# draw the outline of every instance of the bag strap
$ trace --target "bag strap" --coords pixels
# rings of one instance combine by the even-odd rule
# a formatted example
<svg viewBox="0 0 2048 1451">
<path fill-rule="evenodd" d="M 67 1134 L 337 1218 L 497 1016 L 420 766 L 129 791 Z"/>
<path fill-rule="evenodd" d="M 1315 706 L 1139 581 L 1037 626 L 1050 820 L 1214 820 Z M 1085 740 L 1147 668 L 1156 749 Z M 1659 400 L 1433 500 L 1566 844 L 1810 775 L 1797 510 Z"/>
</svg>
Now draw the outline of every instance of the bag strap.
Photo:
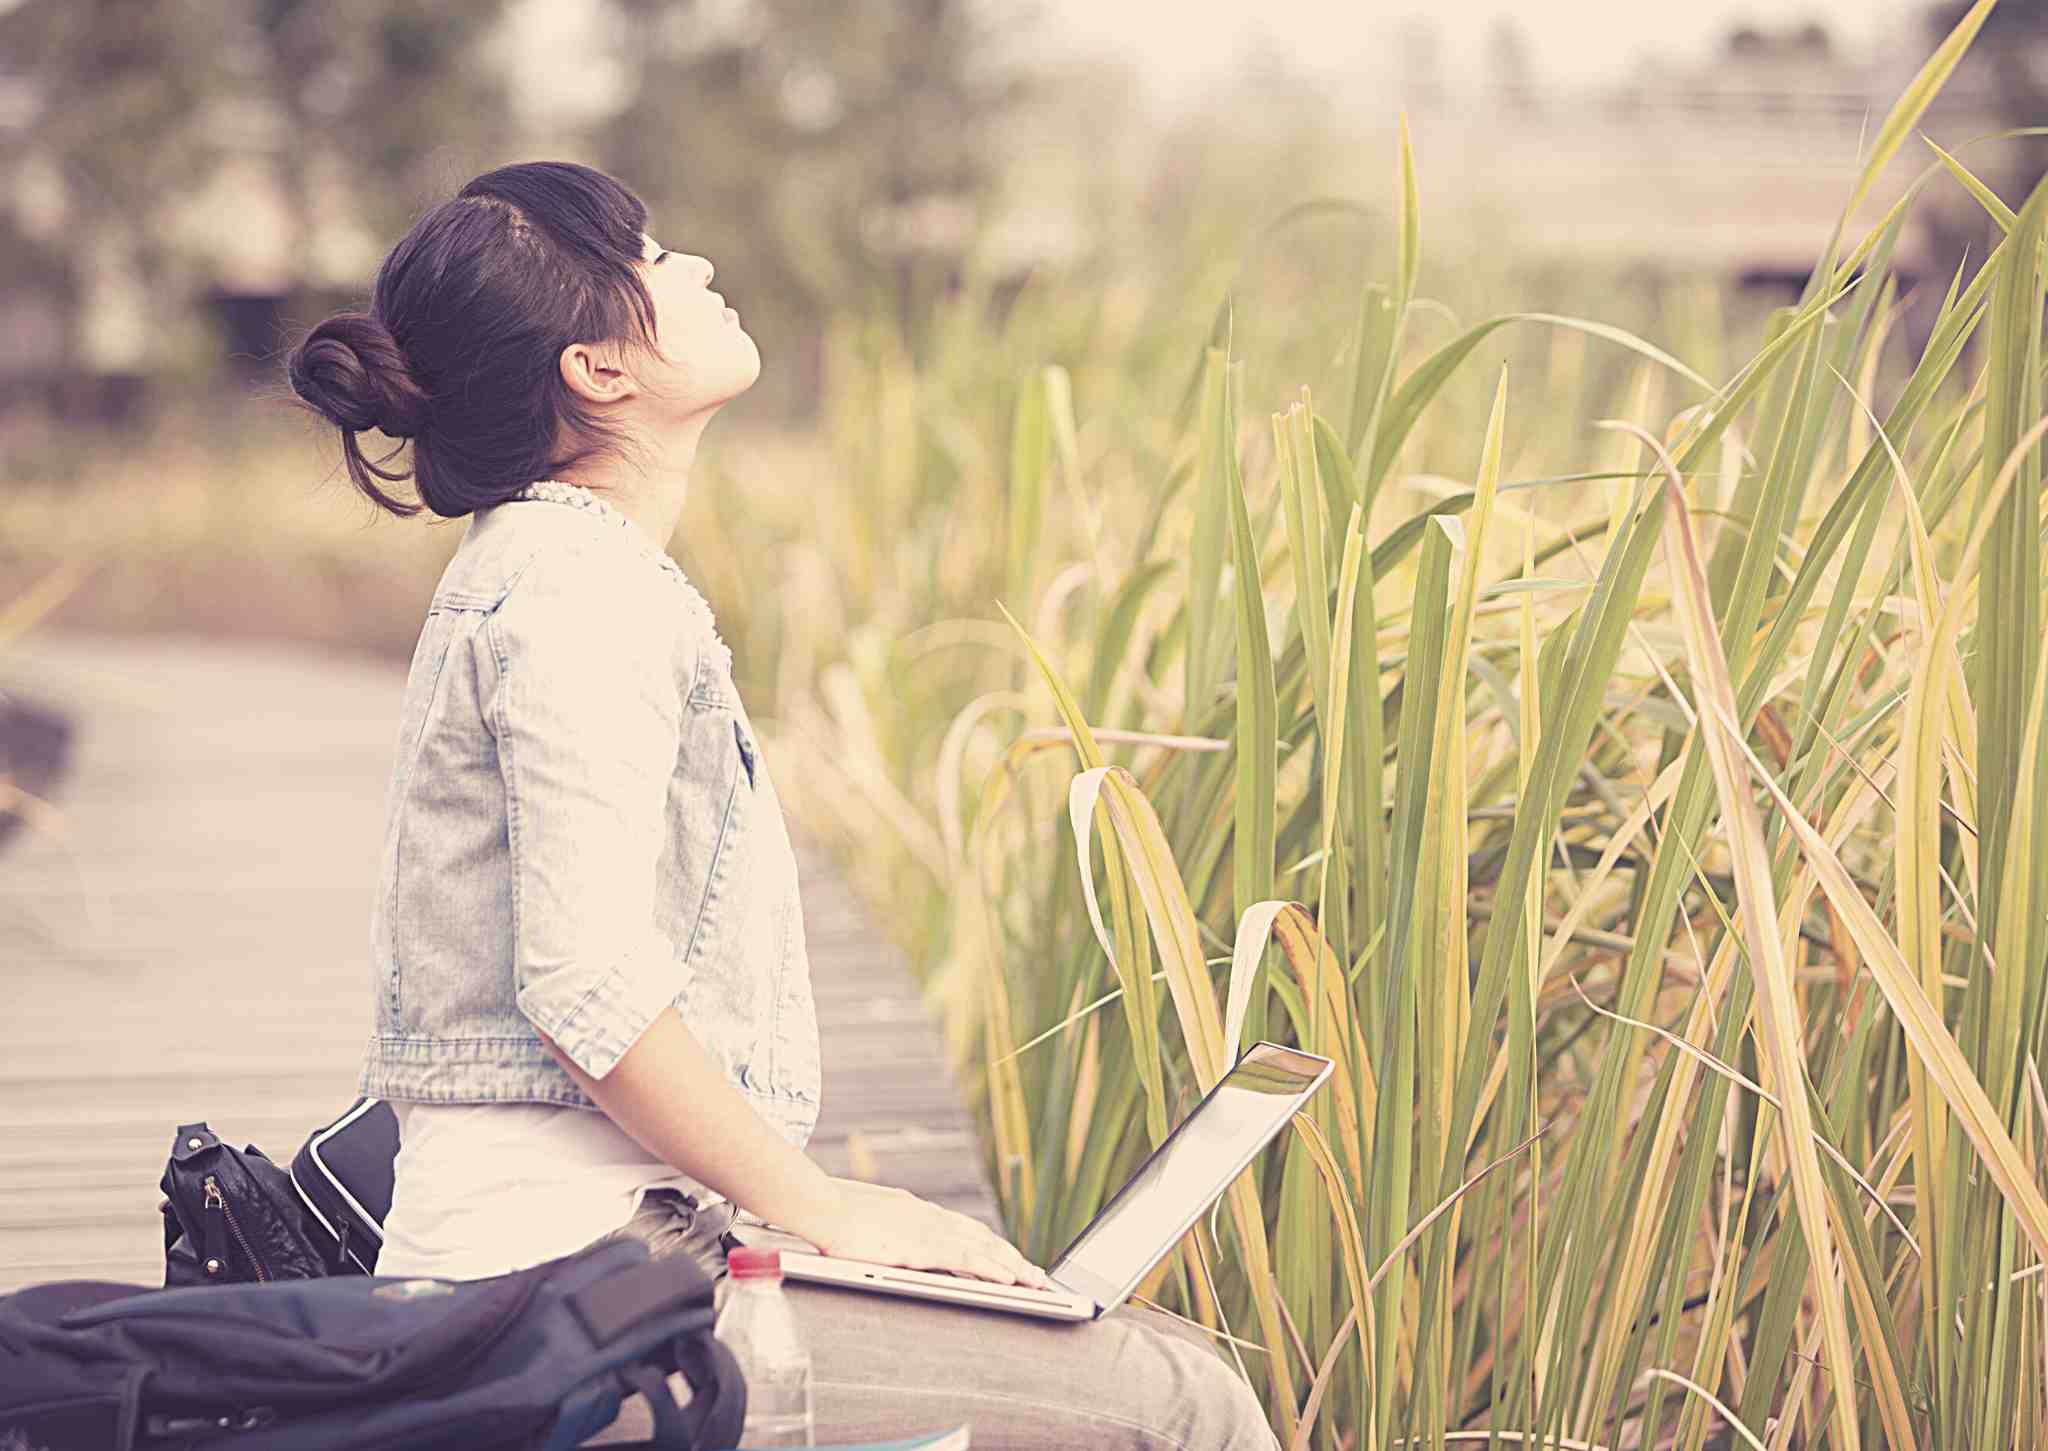
<svg viewBox="0 0 2048 1451">
<path fill-rule="evenodd" d="M 648 1401 L 654 1420 L 654 1436 L 648 1441 L 621 1444 L 617 1451 L 699 1451 L 736 1446 L 743 1428 L 746 1405 L 746 1389 L 743 1376 L 729 1349 L 709 1334 L 682 1336 L 675 1345 L 678 1366 L 693 1390 L 687 1407 L 677 1406 L 666 1379 L 655 1365 L 642 1361 L 622 1368 L 621 1375 Z"/>
<path fill-rule="evenodd" d="M 744 1420 L 747 1393 L 744 1378 L 729 1350 L 707 1328 L 677 1334 L 669 1348 L 676 1366 L 693 1390 L 687 1408 L 676 1406 L 661 1365 L 647 1357 L 620 1368 L 620 1375 L 646 1397 L 655 1420 L 655 1438 L 619 1451 L 685 1451 L 736 1446 Z M 637 1262 L 567 1296 L 567 1303 L 598 1345 L 608 1345 L 655 1316 L 700 1307 L 708 1318 L 715 1285 L 687 1255 Z"/>
</svg>

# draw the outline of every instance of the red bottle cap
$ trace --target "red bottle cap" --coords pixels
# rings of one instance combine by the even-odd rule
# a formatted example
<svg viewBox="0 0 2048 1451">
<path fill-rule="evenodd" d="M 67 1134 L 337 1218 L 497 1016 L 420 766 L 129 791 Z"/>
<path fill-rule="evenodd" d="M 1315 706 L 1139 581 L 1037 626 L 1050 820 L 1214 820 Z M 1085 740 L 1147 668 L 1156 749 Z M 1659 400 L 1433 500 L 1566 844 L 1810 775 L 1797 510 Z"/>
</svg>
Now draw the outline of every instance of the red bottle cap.
<svg viewBox="0 0 2048 1451">
<path fill-rule="evenodd" d="M 768 1278 L 781 1278 L 780 1251 L 776 1249 L 737 1247 L 728 1252 L 726 1263 L 729 1275 L 735 1279 Z"/>
</svg>

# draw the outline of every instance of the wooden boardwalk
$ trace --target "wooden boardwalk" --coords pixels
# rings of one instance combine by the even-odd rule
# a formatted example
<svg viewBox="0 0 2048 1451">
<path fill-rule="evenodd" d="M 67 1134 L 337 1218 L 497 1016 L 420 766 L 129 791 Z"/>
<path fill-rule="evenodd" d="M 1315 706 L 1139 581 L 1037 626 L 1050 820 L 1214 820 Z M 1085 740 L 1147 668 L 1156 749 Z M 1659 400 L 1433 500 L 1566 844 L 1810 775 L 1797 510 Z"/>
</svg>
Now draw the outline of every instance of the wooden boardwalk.
<svg viewBox="0 0 2048 1451">
<path fill-rule="evenodd" d="M 162 1273 L 157 1184 L 177 1124 L 204 1118 L 224 1138 L 286 1159 L 311 1128 L 349 1104 L 369 1017 L 367 930 L 404 667 L 286 646 L 53 633 L 0 648 L 0 690 L 64 712 L 73 726 L 69 769 L 54 791 L 55 823 L 31 825 L 0 847 L 0 1290 L 48 1279 L 83 1277 L 158 1284 Z M 997 1225 L 976 1139 L 905 961 L 885 945 L 827 863 L 798 841 L 803 901 L 823 1049 L 824 1110 L 810 1150 L 828 1171 L 891 1182 Z"/>
</svg>

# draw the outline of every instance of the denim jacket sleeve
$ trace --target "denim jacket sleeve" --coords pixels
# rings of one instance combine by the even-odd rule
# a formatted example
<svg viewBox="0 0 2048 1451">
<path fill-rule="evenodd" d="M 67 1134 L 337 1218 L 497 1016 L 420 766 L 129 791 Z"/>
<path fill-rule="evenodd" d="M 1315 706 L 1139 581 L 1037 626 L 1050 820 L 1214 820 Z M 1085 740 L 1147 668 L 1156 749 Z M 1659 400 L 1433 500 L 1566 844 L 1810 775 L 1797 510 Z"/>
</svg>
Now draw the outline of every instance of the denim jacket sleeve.
<svg viewBox="0 0 2048 1451">
<path fill-rule="evenodd" d="M 512 887 L 514 989 L 519 1012 L 591 1077 L 603 1078 L 678 992 L 680 967 L 655 921 L 655 897 L 670 783 L 677 757 L 684 698 L 678 663 L 684 633 L 671 612 L 649 608 L 647 598 L 588 551 L 553 552 L 529 565 L 486 624 L 500 671 L 486 717 L 495 736 L 505 786 Z M 700 910 L 706 883 L 684 882 L 691 912 Z"/>
</svg>

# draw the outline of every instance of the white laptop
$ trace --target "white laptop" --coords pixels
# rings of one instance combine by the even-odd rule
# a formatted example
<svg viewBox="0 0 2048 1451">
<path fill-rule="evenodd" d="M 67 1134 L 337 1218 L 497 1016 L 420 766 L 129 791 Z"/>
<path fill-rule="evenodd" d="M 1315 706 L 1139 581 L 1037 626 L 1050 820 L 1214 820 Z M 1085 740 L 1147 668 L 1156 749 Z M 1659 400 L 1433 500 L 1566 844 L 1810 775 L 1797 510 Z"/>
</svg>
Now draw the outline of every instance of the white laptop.
<svg viewBox="0 0 2048 1451">
<path fill-rule="evenodd" d="M 736 1224 L 733 1238 L 747 1244 L 780 1249 L 784 1277 L 1069 1321 L 1094 1320 L 1123 1302 L 1324 1082 L 1332 1070 L 1331 1059 L 1261 1041 L 1245 1051 L 1239 1061 L 1145 1161 L 1046 1271 L 1057 1290 L 998 1284 L 962 1275 L 908 1269 L 822 1255 L 807 1241 L 773 1226 Z"/>
</svg>

